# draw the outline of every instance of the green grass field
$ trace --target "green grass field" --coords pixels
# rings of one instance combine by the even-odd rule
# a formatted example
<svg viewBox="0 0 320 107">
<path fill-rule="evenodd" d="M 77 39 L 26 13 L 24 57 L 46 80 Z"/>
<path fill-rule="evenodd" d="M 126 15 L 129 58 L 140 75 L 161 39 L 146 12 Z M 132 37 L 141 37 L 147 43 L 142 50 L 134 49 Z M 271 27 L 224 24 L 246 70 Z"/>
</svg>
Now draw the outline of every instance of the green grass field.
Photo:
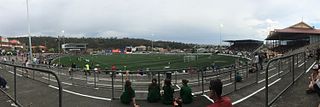
<svg viewBox="0 0 320 107">
<path fill-rule="evenodd" d="M 78 67 L 83 67 L 87 63 L 94 65 L 99 64 L 101 68 L 111 68 L 112 64 L 117 65 L 115 66 L 119 69 L 125 69 L 125 65 L 127 70 L 133 70 L 150 68 L 151 69 L 164 69 L 165 66 L 170 66 L 171 69 L 185 68 L 190 67 L 195 67 L 199 68 L 202 67 L 209 66 L 213 63 L 218 64 L 216 65 L 223 66 L 233 64 L 234 64 L 236 58 L 228 56 L 212 55 L 198 55 L 198 59 L 188 62 L 184 62 L 184 55 L 175 55 L 153 54 L 114 54 L 112 55 L 95 55 L 73 56 L 69 56 L 61 57 L 60 59 L 60 63 L 65 66 L 70 66 L 73 62 L 74 64 L 75 62 Z M 55 59 L 53 63 L 59 63 L 59 59 Z M 246 59 L 239 59 L 244 61 Z"/>
</svg>

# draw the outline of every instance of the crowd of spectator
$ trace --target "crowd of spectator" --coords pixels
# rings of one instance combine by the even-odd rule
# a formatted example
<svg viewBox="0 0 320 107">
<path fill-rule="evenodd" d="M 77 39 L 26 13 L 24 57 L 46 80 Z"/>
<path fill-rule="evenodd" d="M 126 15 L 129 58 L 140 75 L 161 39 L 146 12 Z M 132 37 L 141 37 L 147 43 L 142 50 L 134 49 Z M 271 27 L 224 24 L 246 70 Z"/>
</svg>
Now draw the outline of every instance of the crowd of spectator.
<svg viewBox="0 0 320 107">
<path fill-rule="evenodd" d="M 160 101 L 162 103 L 166 105 L 173 105 L 173 107 L 182 107 L 183 104 L 189 104 L 193 102 L 193 96 L 191 87 L 188 84 L 189 81 L 185 79 L 182 80 L 182 86 L 180 89 L 179 97 L 174 97 L 174 92 L 175 92 L 170 78 L 166 78 L 163 82 L 162 88 L 161 85 L 157 83 L 157 79 L 152 79 L 151 83 L 148 88 L 148 92 L 147 101 L 150 103 L 155 103 Z M 211 91 L 209 94 L 210 98 L 214 100 L 214 103 L 207 106 L 208 107 L 232 107 L 231 101 L 229 97 L 223 96 L 221 96 L 222 92 L 222 88 L 223 84 L 220 79 L 215 79 L 217 80 L 212 80 L 211 79 L 209 88 Z M 126 77 L 125 86 L 124 84 L 124 89 L 120 97 L 120 99 L 121 103 L 131 105 L 135 107 L 140 107 L 140 106 L 136 101 L 135 96 L 135 92 L 131 85 L 133 83 L 127 78 L 129 77 Z"/>
</svg>

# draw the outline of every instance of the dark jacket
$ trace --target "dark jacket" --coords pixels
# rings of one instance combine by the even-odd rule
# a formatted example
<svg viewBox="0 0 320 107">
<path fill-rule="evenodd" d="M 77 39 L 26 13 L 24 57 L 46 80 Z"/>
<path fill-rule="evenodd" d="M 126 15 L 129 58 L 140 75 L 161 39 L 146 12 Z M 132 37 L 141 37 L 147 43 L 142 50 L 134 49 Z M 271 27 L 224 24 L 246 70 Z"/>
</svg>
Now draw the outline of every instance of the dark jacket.
<svg viewBox="0 0 320 107">
<path fill-rule="evenodd" d="M 155 102 L 159 101 L 161 96 L 160 95 L 160 86 L 157 84 L 150 84 L 148 88 L 148 95 L 147 100 L 150 102 Z"/>
<path fill-rule="evenodd" d="M 162 102 L 163 104 L 167 104 L 168 105 L 173 104 L 173 98 L 174 88 L 173 90 L 172 86 L 165 86 L 163 87 L 164 93 L 162 97 Z"/>
<path fill-rule="evenodd" d="M 129 104 L 132 100 L 133 97 L 134 99 L 135 95 L 135 91 L 131 88 L 133 87 L 125 87 L 125 89 L 121 96 L 120 97 L 121 102 L 125 104 Z"/>
</svg>

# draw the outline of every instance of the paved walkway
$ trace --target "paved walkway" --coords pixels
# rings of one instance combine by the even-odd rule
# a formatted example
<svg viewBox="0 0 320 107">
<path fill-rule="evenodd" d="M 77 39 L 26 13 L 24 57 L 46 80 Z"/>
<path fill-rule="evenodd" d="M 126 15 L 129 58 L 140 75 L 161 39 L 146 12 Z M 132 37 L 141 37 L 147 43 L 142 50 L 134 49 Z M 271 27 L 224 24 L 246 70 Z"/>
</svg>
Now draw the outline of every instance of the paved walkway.
<svg viewBox="0 0 320 107">
<path fill-rule="evenodd" d="M 310 94 L 306 94 L 307 85 L 309 84 L 308 81 L 309 80 L 308 78 L 311 74 L 312 71 L 309 71 L 309 72 L 305 74 L 299 79 L 281 96 L 272 106 L 275 107 L 303 107 L 301 106 L 308 107 L 317 107 L 320 103 L 320 97 L 315 93 Z"/>
<path fill-rule="evenodd" d="M 1 91 L 0 92 L 0 103 L 1 107 L 10 107 L 11 106 L 11 102 L 12 102 L 8 96 L 7 98 L 7 95 L 4 95 L 6 94 Z"/>
</svg>

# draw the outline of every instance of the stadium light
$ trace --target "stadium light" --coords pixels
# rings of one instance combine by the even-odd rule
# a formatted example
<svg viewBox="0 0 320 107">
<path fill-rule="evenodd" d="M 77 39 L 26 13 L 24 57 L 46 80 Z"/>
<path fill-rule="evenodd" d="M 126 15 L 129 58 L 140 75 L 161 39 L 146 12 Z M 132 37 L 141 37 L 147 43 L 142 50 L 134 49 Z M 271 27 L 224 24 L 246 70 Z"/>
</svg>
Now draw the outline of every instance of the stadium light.
<svg viewBox="0 0 320 107">
<path fill-rule="evenodd" d="M 58 36 L 58 51 L 59 57 L 61 54 L 61 42 L 59 34 Z M 64 32 L 66 31 L 62 30 L 61 33 L 62 38 L 64 36 Z M 60 61 L 60 57 L 59 60 L 59 65 L 61 62 Z"/>
<path fill-rule="evenodd" d="M 152 47 L 151 52 L 153 52 L 153 39 L 151 39 L 152 43 L 152 45 L 151 43 Z M 151 34 L 152 38 L 154 35 L 155 34 Z"/>
<path fill-rule="evenodd" d="M 220 40 L 219 43 L 220 41 L 219 45 L 221 46 L 222 44 L 221 43 L 222 41 L 221 36 L 221 32 L 224 25 L 222 24 L 220 24 L 219 31 Z"/>
<path fill-rule="evenodd" d="M 28 60 L 32 60 L 33 59 L 32 50 L 31 34 L 30 31 L 30 24 L 29 11 L 29 3 L 28 2 L 30 1 L 26 0 L 27 12 L 27 22 L 28 30 L 29 44 L 29 57 L 30 59 Z"/>
</svg>

